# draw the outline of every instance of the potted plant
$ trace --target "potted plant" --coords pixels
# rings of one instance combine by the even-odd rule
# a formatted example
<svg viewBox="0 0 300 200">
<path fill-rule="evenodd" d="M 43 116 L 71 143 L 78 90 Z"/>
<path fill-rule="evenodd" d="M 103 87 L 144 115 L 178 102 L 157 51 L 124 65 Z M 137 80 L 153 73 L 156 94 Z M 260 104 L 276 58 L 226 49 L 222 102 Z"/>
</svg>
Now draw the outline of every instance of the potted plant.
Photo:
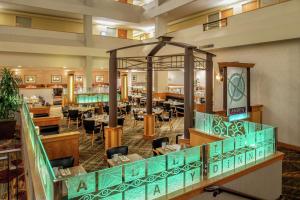
<svg viewBox="0 0 300 200">
<path fill-rule="evenodd" d="M 9 139 L 13 138 L 13 136 L 15 129 L 16 124 L 15 113 L 19 110 L 20 106 L 20 102 L 19 89 L 18 84 L 20 83 L 20 79 L 16 77 L 13 73 L 13 72 L 6 68 L 5 68 L 1 70 L 0 91 L 0 131 L 1 129 L 0 139 Z"/>
</svg>

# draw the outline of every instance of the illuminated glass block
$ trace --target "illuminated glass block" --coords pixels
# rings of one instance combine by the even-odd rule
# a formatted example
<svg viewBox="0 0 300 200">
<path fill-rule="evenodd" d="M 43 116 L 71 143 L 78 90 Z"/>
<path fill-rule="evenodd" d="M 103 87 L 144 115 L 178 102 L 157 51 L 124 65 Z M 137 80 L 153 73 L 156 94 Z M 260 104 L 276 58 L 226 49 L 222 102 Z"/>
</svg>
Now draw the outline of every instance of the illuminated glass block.
<svg viewBox="0 0 300 200">
<path fill-rule="evenodd" d="M 184 173 L 182 173 L 172 176 L 168 177 L 167 180 L 167 189 L 168 193 L 169 193 L 182 189 L 184 186 Z"/>
<path fill-rule="evenodd" d="M 148 158 L 147 161 L 147 165 L 148 167 L 147 174 L 150 175 L 165 171 L 166 171 L 166 156 L 164 155 L 160 156 L 159 156 Z"/>
<path fill-rule="evenodd" d="M 218 142 L 209 143 L 209 157 L 211 158 L 215 156 L 220 156 L 218 155 L 222 154 L 222 141 L 216 141 Z"/>
<path fill-rule="evenodd" d="M 255 150 L 249 150 L 251 151 L 247 151 L 246 154 L 246 164 L 248 164 L 252 162 L 255 162 Z"/>
<path fill-rule="evenodd" d="M 223 141 L 223 153 L 226 153 L 234 150 L 234 142 L 235 142 L 234 138 L 228 138 L 224 140 Z"/>
<path fill-rule="evenodd" d="M 264 141 L 265 137 L 265 131 L 263 130 L 259 131 L 256 131 L 256 143 L 262 143 Z"/>
<path fill-rule="evenodd" d="M 125 182 L 128 182 L 136 179 L 145 177 L 145 160 L 142 160 L 138 161 L 126 164 L 127 165 L 122 165 L 124 166 L 125 178 Z"/>
<path fill-rule="evenodd" d="M 98 171 L 98 190 L 102 190 L 110 187 L 118 185 L 122 183 L 122 166 L 117 166 L 111 168 L 105 169 Z"/>
<path fill-rule="evenodd" d="M 214 177 L 221 174 L 222 172 L 222 161 L 219 161 L 215 162 L 210 162 L 209 167 L 209 178 Z"/>
<path fill-rule="evenodd" d="M 245 165 L 245 153 L 242 153 L 235 156 L 235 168 L 238 168 L 244 165 Z"/>
<path fill-rule="evenodd" d="M 196 168 L 191 170 L 190 170 L 186 172 L 185 173 L 185 186 L 187 186 L 195 184 L 200 182 L 201 178 L 201 172 L 200 168 Z"/>
<path fill-rule="evenodd" d="M 246 136 L 246 145 L 251 147 L 255 147 L 256 143 L 256 136 L 255 138 L 256 134 L 255 132 L 249 132 L 251 133 L 247 133 Z"/>
<path fill-rule="evenodd" d="M 274 143 L 270 143 L 272 144 L 269 144 L 264 147 L 265 149 L 264 148 L 265 156 L 267 156 L 271 155 L 275 152 L 274 149 Z"/>
<path fill-rule="evenodd" d="M 122 193 L 117 193 L 119 194 L 112 195 L 105 198 L 101 198 L 101 200 L 122 200 L 123 196 L 122 198 Z"/>
<path fill-rule="evenodd" d="M 168 164 L 168 169 L 171 169 L 184 165 L 184 151 L 177 151 L 179 152 L 174 152 L 167 154 Z"/>
<path fill-rule="evenodd" d="M 269 129 L 265 129 L 265 141 L 268 143 L 275 143 L 275 129 L 273 128 L 267 128 Z"/>
<path fill-rule="evenodd" d="M 124 194 L 125 200 L 137 200 L 146 199 L 145 186 L 144 184 L 143 186 L 142 186 L 132 189 L 125 191 Z"/>
<path fill-rule="evenodd" d="M 256 160 L 259 160 L 264 158 L 264 147 L 260 147 L 256 149 Z"/>
<path fill-rule="evenodd" d="M 185 150 L 184 149 L 185 155 L 185 162 L 186 164 L 189 163 L 197 161 L 201 160 L 200 159 L 200 146 L 197 147 L 189 148 Z"/>
<path fill-rule="evenodd" d="M 90 173 L 89 173 L 81 175 L 68 178 L 68 180 L 66 181 L 68 192 L 68 199 L 80 196 L 84 194 L 92 193 L 92 192 L 96 191 L 96 181 L 95 183 L 96 177 L 96 173 L 94 172 Z"/>
<path fill-rule="evenodd" d="M 161 179 L 163 180 L 159 180 L 149 184 L 147 184 L 147 199 L 150 200 L 158 198 L 162 196 L 166 195 L 166 179 Z"/>
<path fill-rule="evenodd" d="M 223 160 L 222 169 L 223 173 L 227 172 L 234 169 L 235 164 L 234 160 L 235 162 L 235 159 L 233 155 L 232 157 L 231 157 L 224 159 Z"/>
<path fill-rule="evenodd" d="M 245 135 L 239 135 L 241 136 L 236 136 L 235 139 L 235 149 L 237 149 L 244 148 L 246 144 L 246 139 Z"/>
</svg>

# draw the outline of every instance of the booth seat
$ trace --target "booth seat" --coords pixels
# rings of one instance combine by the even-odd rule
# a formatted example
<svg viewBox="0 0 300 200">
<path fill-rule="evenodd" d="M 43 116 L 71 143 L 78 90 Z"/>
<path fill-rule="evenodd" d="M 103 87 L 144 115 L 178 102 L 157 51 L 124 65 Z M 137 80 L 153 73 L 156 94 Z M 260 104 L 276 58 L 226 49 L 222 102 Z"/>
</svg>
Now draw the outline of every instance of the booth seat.
<svg viewBox="0 0 300 200">
<path fill-rule="evenodd" d="M 40 127 L 40 135 L 48 135 L 59 134 L 59 129 L 60 129 L 59 125 L 50 125 L 48 126 L 44 126 Z"/>
</svg>

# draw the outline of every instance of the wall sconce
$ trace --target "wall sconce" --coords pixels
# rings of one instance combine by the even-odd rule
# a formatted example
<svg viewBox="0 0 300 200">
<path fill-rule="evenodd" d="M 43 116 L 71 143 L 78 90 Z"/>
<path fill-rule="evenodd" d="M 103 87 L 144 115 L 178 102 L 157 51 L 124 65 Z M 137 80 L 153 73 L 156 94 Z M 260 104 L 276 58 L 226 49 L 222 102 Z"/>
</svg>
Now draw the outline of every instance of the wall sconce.
<svg viewBox="0 0 300 200">
<path fill-rule="evenodd" d="M 223 80 L 223 77 L 221 73 L 219 73 L 216 75 L 216 79 L 220 82 L 224 81 Z"/>
</svg>

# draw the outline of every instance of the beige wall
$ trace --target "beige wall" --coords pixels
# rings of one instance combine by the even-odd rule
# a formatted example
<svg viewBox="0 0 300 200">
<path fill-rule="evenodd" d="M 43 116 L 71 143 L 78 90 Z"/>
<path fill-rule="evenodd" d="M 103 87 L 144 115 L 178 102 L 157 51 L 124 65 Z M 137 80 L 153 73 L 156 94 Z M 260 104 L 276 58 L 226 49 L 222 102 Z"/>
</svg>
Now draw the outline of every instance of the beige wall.
<svg viewBox="0 0 300 200">
<path fill-rule="evenodd" d="M 214 61 L 214 71 L 217 72 L 218 70 L 217 62 L 227 62 L 234 61 L 255 63 L 254 69 L 251 70 L 251 105 L 260 104 L 264 105 L 263 118 L 263 123 L 272 125 L 278 127 L 279 141 L 295 145 L 300 146 L 300 136 L 299 132 L 300 128 L 300 78 L 300 39 L 295 39 L 293 40 L 289 40 L 277 42 L 255 45 L 223 49 L 218 50 L 213 52 L 217 55 Z M 214 86 L 214 109 L 218 110 L 222 109 L 222 84 L 215 79 Z"/>
<path fill-rule="evenodd" d="M 61 75 L 62 77 L 62 84 L 66 84 L 67 82 L 67 75 L 68 71 L 63 69 L 44 69 L 26 68 L 28 69 L 20 68 L 13 68 L 12 70 L 16 72 L 17 75 L 21 77 L 24 82 L 24 79 L 25 75 L 29 75 L 36 76 L 36 84 L 51 84 L 51 76 L 54 75 Z M 103 75 L 104 77 L 104 82 L 108 82 L 108 71 L 93 70 L 93 83 L 95 83 L 95 79 L 96 75 Z M 76 69 L 71 71 L 75 71 L 75 75 L 84 75 L 84 74 L 83 70 Z"/>
</svg>

